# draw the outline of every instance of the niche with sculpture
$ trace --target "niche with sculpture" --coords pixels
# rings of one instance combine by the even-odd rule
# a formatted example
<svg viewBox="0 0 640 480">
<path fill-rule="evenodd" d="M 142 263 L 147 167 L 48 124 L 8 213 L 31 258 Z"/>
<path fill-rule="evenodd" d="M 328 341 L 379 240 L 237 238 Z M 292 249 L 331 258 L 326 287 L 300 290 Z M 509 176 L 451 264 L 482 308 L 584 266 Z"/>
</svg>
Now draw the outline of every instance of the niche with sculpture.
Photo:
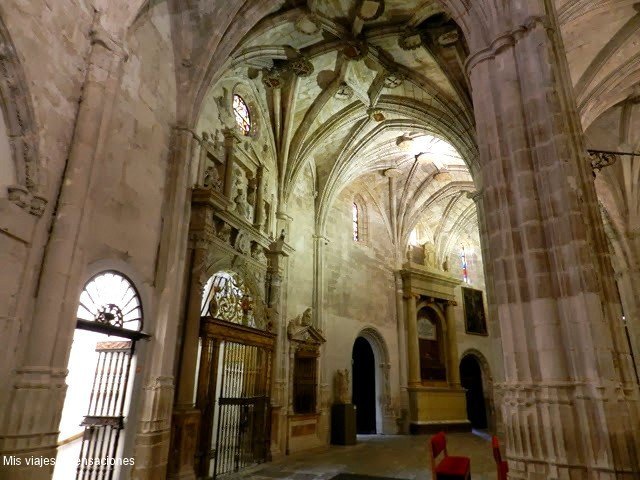
<svg viewBox="0 0 640 480">
<path fill-rule="evenodd" d="M 318 404 L 317 398 L 318 384 L 318 359 L 320 355 L 320 347 L 326 341 L 321 331 L 312 325 L 312 309 L 308 307 L 305 311 L 289 322 L 287 331 L 290 342 L 290 352 L 291 366 L 290 383 L 292 395 L 291 404 L 293 414 L 308 414 L 317 412 Z"/>
</svg>

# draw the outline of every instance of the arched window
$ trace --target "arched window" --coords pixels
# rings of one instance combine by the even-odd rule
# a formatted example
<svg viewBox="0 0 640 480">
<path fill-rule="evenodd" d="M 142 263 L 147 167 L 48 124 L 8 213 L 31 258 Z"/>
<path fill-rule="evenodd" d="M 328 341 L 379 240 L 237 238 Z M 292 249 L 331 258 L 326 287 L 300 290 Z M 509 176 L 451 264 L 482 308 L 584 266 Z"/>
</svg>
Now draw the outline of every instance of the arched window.
<svg viewBox="0 0 640 480">
<path fill-rule="evenodd" d="M 244 100 L 240 95 L 234 94 L 233 97 L 233 110 L 235 118 L 236 123 L 243 133 L 244 135 L 248 135 L 251 131 L 252 125 L 249 108 Z"/>
<path fill-rule="evenodd" d="M 365 203 L 360 195 L 356 195 L 352 203 L 352 237 L 354 242 L 365 243 L 367 239 L 367 219 L 368 217 Z"/>
<path fill-rule="evenodd" d="M 462 245 L 460 257 L 461 259 L 462 275 L 464 283 L 470 284 L 468 274 L 467 256 L 466 254 L 464 245 L 463 247 Z"/>
<path fill-rule="evenodd" d="M 359 223 L 359 210 L 358 205 L 354 202 L 352 205 L 352 222 L 353 236 L 353 240 L 357 242 L 358 241 L 360 240 Z"/>
<path fill-rule="evenodd" d="M 143 326 L 142 311 L 139 295 L 130 280 L 118 272 L 112 271 L 107 271 L 94 276 L 86 285 L 80 296 L 80 302 L 77 313 L 77 318 L 79 319 L 140 332 Z"/>
<path fill-rule="evenodd" d="M 124 275 L 116 271 L 104 271 L 89 279 L 80 295 L 75 332 L 71 349 L 69 353 L 66 396 L 58 427 L 58 445 L 63 447 L 58 450 L 53 478 L 63 480 L 74 478 L 129 478 L 127 467 L 107 463 L 108 459 L 121 457 L 125 447 L 123 443 L 127 429 L 130 401 L 133 391 L 133 380 L 136 370 L 136 341 L 149 336 L 143 332 L 143 313 L 140 296 L 132 282 Z"/>
</svg>

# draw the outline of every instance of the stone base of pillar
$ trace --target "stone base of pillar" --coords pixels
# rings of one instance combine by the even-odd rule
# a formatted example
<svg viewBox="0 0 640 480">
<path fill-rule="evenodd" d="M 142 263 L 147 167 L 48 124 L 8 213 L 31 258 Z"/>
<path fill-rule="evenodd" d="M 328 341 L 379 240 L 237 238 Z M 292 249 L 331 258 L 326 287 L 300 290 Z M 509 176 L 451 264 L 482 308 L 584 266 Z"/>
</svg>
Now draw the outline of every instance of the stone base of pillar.
<svg viewBox="0 0 640 480">
<path fill-rule="evenodd" d="M 16 372 L 12 388 L 9 389 L 5 410 L 0 412 L 0 478 L 46 480 L 51 478 L 57 453 L 58 428 L 66 391 L 66 369 L 59 369 L 48 367 L 23 367 Z M 35 464 L 34 460 L 49 462 Z"/>
<path fill-rule="evenodd" d="M 23 480 L 50 480 L 53 474 L 56 451 L 55 447 L 46 449 L 31 451 L 27 453 L 23 452 L 13 454 L 7 453 L 0 456 L 0 479 Z M 47 464 L 35 462 L 46 462 Z"/>
<path fill-rule="evenodd" d="M 176 409 L 173 414 L 172 419 L 171 438 L 167 479 L 196 480 L 195 465 L 198 432 L 201 414 L 199 410 L 191 408 L 192 409 Z"/>
<path fill-rule="evenodd" d="M 159 376 L 153 378 L 144 389 L 144 399 L 134 448 L 135 466 L 131 478 L 137 480 L 152 480 L 160 478 L 166 478 L 167 472 L 167 462 L 169 454 L 171 419 L 171 412 L 173 405 L 174 392 L 172 376 Z"/>
</svg>

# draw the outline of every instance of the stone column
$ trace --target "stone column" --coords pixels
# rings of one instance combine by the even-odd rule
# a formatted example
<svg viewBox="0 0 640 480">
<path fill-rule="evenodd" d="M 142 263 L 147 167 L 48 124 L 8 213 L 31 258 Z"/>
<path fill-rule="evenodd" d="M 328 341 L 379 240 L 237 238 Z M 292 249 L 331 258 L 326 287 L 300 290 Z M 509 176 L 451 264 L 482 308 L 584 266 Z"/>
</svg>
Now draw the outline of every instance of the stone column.
<svg viewBox="0 0 640 480">
<path fill-rule="evenodd" d="M 173 380 L 176 350 L 166 346 L 175 346 L 182 332 L 178 330 L 178 319 L 184 310 L 182 290 L 185 286 L 185 269 L 190 212 L 188 207 L 191 183 L 190 171 L 193 164 L 198 162 L 200 149 L 195 134 L 184 126 L 175 126 L 172 132 L 171 151 L 168 161 L 168 183 L 166 193 L 166 205 L 158 258 L 158 264 L 155 279 L 155 288 L 159 295 L 154 314 L 155 326 L 148 353 L 143 360 L 149 366 L 140 409 L 140 417 L 134 452 L 136 462 L 131 478 L 138 480 L 153 480 L 159 478 L 166 478 L 170 444 L 171 424 L 175 393 Z"/>
<path fill-rule="evenodd" d="M 276 458 L 285 454 L 287 437 L 287 422 L 289 387 L 287 372 L 289 361 L 287 354 L 287 325 L 284 308 L 284 299 L 286 288 L 282 287 L 287 274 L 286 261 L 288 255 L 284 249 L 284 240 L 279 239 L 271 243 L 265 253 L 267 260 L 266 297 L 268 317 L 278 335 L 274 355 L 274 371 L 271 395 L 272 408 L 271 449 L 272 458 Z"/>
<path fill-rule="evenodd" d="M 629 268 L 616 274 L 616 278 L 624 315 L 629 338 L 630 347 L 633 354 L 635 375 L 640 374 L 640 297 L 638 293 L 640 290 L 640 270 Z"/>
<path fill-rule="evenodd" d="M 394 272 L 394 276 L 396 293 L 395 297 L 398 343 L 398 359 L 400 386 L 400 407 L 401 411 L 396 413 L 400 414 L 399 433 L 407 433 L 408 429 L 408 423 L 409 399 L 407 387 L 408 383 L 407 366 L 408 354 L 406 345 L 407 339 L 405 324 L 405 315 L 403 297 L 403 286 L 400 272 Z"/>
<path fill-rule="evenodd" d="M 419 343 L 417 327 L 417 301 L 420 295 L 412 294 L 404 295 L 405 302 L 406 322 L 407 348 L 408 364 L 408 386 L 411 387 L 421 386 L 422 382 L 421 379 L 420 364 Z"/>
<path fill-rule="evenodd" d="M 189 254 L 190 260 L 190 276 L 187 309 L 182 336 L 175 406 L 172 419 L 172 431 L 168 478 L 177 479 L 195 479 L 196 438 L 199 432 L 201 411 L 194 406 L 195 379 L 197 365 L 201 312 L 204 287 L 208 279 L 207 271 L 209 254 L 214 233 L 213 220 L 213 209 L 206 199 L 201 202 L 197 200 L 197 189 L 193 193 L 190 233 L 191 246 Z"/>
<path fill-rule="evenodd" d="M 324 247 L 327 241 L 326 237 L 317 234 L 313 236 L 314 253 L 314 266 L 313 293 L 312 304 L 314 320 L 315 325 L 322 330 L 324 330 L 323 314 L 324 304 L 324 280 L 323 276 L 324 270 Z"/>
<path fill-rule="evenodd" d="M 233 172 L 235 163 L 234 156 L 235 145 L 239 142 L 237 134 L 232 130 L 226 130 L 222 133 L 224 134 L 225 166 L 225 172 L 223 192 L 226 197 L 233 202 L 235 195 L 233 188 L 234 177 Z"/>
<path fill-rule="evenodd" d="M 264 165 L 259 165 L 257 172 L 257 185 L 256 198 L 254 207 L 255 213 L 255 217 L 254 225 L 258 230 L 262 230 L 262 226 L 264 225 Z"/>
<path fill-rule="evenodd" d="M 455 311 L 456 301 L 450 300 L 444 304 L 445 317 L 447 329 L 448 350 L 448 363 L 447 367 L 448 371 L 448 381 L 451 388 L 461 388 L 458 357 L 459 358 L 456 322 Z"/>
<path fill-rule="evenodd" d="M 127 55 L 120 41 L 101 28 L 96 21 L 90 35 L 91 45 L 83 88 L 66 168 L 61 183 L 57 207 L 43 261 L 30 331 L 27 335 L 25 357 L 16 371 L 5 411 L 0 413 L 0 455 L 15 455 L 22 458 L 22 467 L 10 467 L 11 479 L 49 479 L 54 467 L 27 465 L 24 457 L 39 456 L 55 458 L 59 422 L 66 389 L 65 380 L 67 363 L 76 322 L 76 312 L 83 281 L 82 275 L 85 267 L 84 250 L 90 225 L 92 206 L 90 193 L 99 175 L 104 152 L 104 144 L 109 134 L 113 105 L 120 84 L 123 62 Z"/>
<path fill-rule="evenodd" d="M 586 154 L 555 10 L 551 1 L 511 2 L 511 9 L 494 0 L 485 0 L 496 13 L 495 37 L 469 57 L 466 65 L 472 87 L 480 156 L 476 182 L 483 190 L 481 201 L 486 224 L 486 249 L 493 274 L 492 299 L 500 324 L 504 352 L 505 374 L 503 410 L 507 440 L 507 456 L 510 461 L 510 477 L 532 480 L 553 478 L 608 479 L 630 479 L 638 477 L 640 438 L 638 408 L 639 390 L 632 380 L 631 363 L 618 318 L 621 313 L 616 294 L 589 163 Z"/>
</svg>

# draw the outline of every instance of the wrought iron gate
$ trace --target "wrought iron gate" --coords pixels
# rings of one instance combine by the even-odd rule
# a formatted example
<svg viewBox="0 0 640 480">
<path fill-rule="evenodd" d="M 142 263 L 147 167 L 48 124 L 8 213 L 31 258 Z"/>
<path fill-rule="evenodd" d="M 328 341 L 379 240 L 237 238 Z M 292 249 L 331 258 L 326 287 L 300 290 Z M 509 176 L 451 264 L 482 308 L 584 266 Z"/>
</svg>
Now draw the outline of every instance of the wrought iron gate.
<svg viewBox="0 0 640 480">
<path fill-rule="evenodd" d="M 212 450 L 213 456 L 213 477 L 240 470 L 247 467 L 267 460 L 269 424 L 269 412 L 268 381 L 271 352 L 267 349 L 257 346 L 238 343 L 230 341 L 223 341 L 220 346 L 221 354 L 220 374 L 217 389 L 217 410 L 214 414 L 214 426 L 215 443 Z"/>
<path fill-rule="evenodd" d="M 98 359 L 87 414 L 80 425 L 85 427 L 77 469 L 76 479 L 109 480 L 113 478 L 115 467 L 115 461 L 121 432 L 124 427 L 124 409 L 133 350 L 133 342 L 129 340 L 97 342 L 96 348 Z"/>
</svg>

